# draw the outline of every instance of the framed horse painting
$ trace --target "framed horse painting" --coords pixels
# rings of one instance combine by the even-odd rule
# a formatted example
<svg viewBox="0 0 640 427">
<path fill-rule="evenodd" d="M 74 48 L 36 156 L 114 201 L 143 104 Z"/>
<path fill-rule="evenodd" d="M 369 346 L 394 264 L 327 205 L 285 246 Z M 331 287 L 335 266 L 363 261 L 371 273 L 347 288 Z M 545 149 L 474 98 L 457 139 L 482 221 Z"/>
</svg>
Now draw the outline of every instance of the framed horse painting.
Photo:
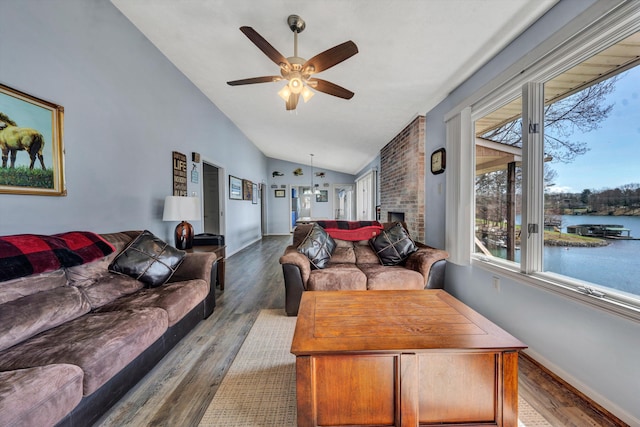
<svg viewBox="0 0 640 427">
<path fill-rule="evenodd" d="M 37 98 L 0 84 L 0 148 L 2 156 L 0 171 L 0 193 L 60 196 L 65 196 L 63 135 L 63 107 Z"/>
</svg>

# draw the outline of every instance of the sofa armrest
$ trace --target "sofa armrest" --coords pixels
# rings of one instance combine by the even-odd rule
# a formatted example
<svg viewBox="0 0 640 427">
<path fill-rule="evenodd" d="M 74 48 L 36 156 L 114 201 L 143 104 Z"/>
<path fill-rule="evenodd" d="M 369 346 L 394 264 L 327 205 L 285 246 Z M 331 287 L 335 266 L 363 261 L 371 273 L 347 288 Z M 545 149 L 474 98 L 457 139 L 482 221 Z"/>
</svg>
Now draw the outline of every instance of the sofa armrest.
<svg viewBox="0 0 640 427">
<path fill-rule="evenodd" d="M 283 266 L 287 264 L 295 265 L 299 269 L 303 285 L 305 289 L 311 272 L 311 264 L 308 258 L 304 255 L 298 252 L 294 246 L 288 246 L 285 250 L 284 254 L 280 257 L 279 261 Z"/>
<path fill-rule="evenodd" d="M 178 268 L 169 281 L 170 282 L 176 282 L 197 279 L 204 279 L 211 287 L 211 275 L 212 269 L 217 260 L 216 254 L 211 252 L 199 252 L 197 253 L 187 253 L 183 261 Z M 214 282 L 212 286 L 216 286 Z"/>
<path fill-rule="evenodd" d="M 282 266 L 283 270 L 285 289 L 285 311 L 288 316 L 296 316 L 298 312 L 300 301 L 303 293 L 306 289 L 311 271 L 311 265 L 309 259 L 304 255 L 298 252 L 295 246 L 288 246 L 279 260 Z"/>
<path fill-rule="evenodd" d="M 405 264 L 406 268 L 420 272 L 423 276 L 425 280 L 425 288 L 437 288 L 443 286 L 445 261 L 449 255 L 446 251 L 433 248 L 416 242 L 418 250 L 409 256 Z M 432 272 L 434 277 L 429 278 Z"/>
</svg>

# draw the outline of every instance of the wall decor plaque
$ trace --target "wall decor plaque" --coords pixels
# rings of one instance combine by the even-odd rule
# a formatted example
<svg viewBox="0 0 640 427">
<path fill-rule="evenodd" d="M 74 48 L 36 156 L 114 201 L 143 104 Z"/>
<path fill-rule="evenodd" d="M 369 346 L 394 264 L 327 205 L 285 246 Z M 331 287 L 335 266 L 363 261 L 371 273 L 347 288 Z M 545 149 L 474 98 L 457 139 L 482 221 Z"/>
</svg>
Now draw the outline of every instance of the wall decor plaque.
<svg viewBox="0 0 640 427">
<path fill-rule="evenodd" d="M 174 151 L 172 152 L 173 168 L 173 196 L 187 196 L 187 159 L 185 154 L 178 152 Z"/>
</svg>

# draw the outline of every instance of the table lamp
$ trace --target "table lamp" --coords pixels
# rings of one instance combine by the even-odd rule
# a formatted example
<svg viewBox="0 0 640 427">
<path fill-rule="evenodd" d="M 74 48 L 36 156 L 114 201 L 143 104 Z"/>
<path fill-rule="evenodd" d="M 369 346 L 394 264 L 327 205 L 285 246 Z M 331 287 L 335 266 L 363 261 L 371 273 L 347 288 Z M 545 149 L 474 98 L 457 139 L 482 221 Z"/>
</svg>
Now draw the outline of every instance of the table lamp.
<svg viewBox="0 0 640 427">
<path fill-rule="evenodd" d="M 201 216 L 199 199 L 196 197 L 174 196 L 167 196 L 165 200 L 163 216 L 163 221 L 181 221 L 177 226 L 175 230 L 175 247 L 182 250 L 191 248 L 193 244 L 194 231 L 192 225 L 186 221 L 193 220 L 200 220 Z"/>
</svg>

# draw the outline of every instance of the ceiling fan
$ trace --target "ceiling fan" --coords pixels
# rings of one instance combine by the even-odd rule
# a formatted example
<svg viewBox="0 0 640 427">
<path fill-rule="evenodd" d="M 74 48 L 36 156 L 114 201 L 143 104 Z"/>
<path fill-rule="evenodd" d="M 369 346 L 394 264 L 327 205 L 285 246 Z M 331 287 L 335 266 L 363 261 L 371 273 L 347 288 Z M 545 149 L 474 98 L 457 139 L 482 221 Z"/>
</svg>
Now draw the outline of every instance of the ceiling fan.
<svg viewBox="0 0 640 427">
<path fill-rule="evenodd" d="M 306 25 L 304 20 L 297 15 L 290 15 L 287 20 L 289 27 L 294 34 L 294 55 L 286 58 L 252 28 L 247 26 L 240 27 L 241 31 L 264 53 L 275 63 L 280 67 L 281 76 L 267 76 L 244 79 L 226 82 L 232 86 L 282 81 L 284 78 L 289 83 L 277 93 L 286 101 L 286 110 L 295 110 L 301 95 L 306 103 L 314 94 L 311 88 L 327 94 L 346 99 L 351 99 L 354 93 L 340 86 L 325 80 L 319 79 L 311 76 L 334 66 L 358 53 L 357 46 L 351 40 L 333 47 L 307 60 L 298 56 L 298 50 L 297 35 L 305 29 Z"/>
</svg>

